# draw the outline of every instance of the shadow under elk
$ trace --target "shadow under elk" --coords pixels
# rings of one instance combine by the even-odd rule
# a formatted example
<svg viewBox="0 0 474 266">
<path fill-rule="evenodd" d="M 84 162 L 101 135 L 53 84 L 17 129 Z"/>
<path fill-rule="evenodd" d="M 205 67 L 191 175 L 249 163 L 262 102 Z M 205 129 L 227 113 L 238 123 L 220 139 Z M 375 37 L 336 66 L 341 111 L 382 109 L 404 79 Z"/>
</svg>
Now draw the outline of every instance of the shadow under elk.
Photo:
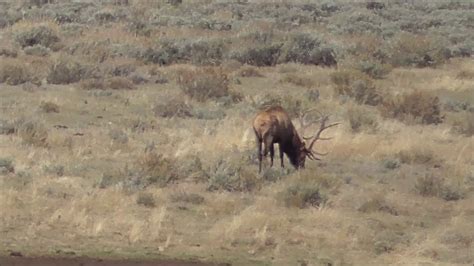
<svg viewBox="0 0 474 266">
<path fill-rule="evenodd" d="M 280 106 L 272 106 L 258 113 L 253 121 L 253 128 L 257 139 L 259 166 L 259 173 L 262 169 L 262 160 L 270 151 L 271 165 L 273 167 L 274 149 L 274 144 L 279 143 L 279 152 L 281 163 L 281 167 L 284 168 L 284 159 L 283 154 L 286 154 L 291 164 L 297 169 L 305 167 L 305 161 L 306 157 L 312 160 L 320 160 L 317 155 L 322 156 L 328 153 L 320 153 L 312 149 L 318 140 L 328 140 L 332 138 L 322 138 L 321 135 L 323 131 L 331 127 L 338 125 L 339 123 L 328 124 L 329 115 L 322 116 L 319 120 L 320 124 L 319 128 L 313 136 L 309 137 L 300 136 L 296 130 L 287 112 Z M 307 115 L 315 109 L 310 109 L 299 113 L 299 119 L 301 126 L 301 131 L 303 131 L 313 123 L 306 122 Z M 305 140 L 309 141 L 307 146 Z"/>
</svg>

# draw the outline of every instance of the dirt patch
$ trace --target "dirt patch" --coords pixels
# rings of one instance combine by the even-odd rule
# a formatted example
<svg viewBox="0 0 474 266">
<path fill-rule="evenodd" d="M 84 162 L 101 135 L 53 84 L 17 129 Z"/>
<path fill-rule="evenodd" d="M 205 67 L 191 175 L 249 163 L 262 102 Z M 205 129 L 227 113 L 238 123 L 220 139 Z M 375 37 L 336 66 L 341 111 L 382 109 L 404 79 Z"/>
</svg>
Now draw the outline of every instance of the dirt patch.
<svg viewBox="0 0 474 266">
<path fill-rule="evenodd" d="M 209 263 L 184 261 L 165 260 L 155 261 L 121 260 L 107 260 L 87 258 L 82 257 L 78 258 L 62 258 L 40 257 L 35 257 L 31 258 L 27 257 L 0 257 L 0 266 L 62 266 L 66 265 L 71 266 L 166 266 L 193 266 L 218 265 Z"/>
</svg>

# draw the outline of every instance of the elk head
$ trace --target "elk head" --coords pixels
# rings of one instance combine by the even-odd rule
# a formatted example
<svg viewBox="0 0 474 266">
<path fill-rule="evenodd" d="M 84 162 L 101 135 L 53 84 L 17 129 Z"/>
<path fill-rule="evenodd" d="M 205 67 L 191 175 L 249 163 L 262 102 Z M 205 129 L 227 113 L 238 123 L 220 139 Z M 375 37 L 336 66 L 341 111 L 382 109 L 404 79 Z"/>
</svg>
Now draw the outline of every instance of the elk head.
<svg viewBox="0 0 474 266">
<path fill-rule="evenodd" d="M 322 115 L 320 112 L 320 118 L 313 122 L 307 122 L 306 119 L 309 113 L 316 110 L 314 109 L 310 109 L 300 113 L 298 117 L 301 125 L 300 132 L 303 140 L 302 140 L 299 153 L 298 154 L 298 168 L 305 168 L 305 161 L 306 157 L 312 160 L 322 160 L 317 156 L 323 156 L 328 154 L 319 152 L 314 149 L 315 144 L 319 141 L 329 140 L 333 138 L 320 137 L 324 130 L 338 125 L 341 123 L 328 123 L 329 119 L 329 115 Z M 313 136 L 307 137 L 304 136 L 304 131 L 313 124 L 319 122 L 320 122 L 319 128 Z"/>
</svg>

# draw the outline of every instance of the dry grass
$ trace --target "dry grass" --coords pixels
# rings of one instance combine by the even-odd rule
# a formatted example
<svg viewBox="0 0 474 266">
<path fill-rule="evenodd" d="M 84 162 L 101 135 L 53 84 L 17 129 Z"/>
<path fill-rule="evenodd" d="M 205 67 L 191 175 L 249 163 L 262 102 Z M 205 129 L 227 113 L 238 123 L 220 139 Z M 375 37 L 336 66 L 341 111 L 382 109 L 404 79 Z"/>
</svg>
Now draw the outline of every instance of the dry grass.
<svg viewBox="0 0 474 266">
<path fill-rule="evenodd" d="M 471 260 L 472 237 L 461 233 L 474 230 L 470 223 L 472 208 L 472 172 L 471 139 L 450 133 L 448 125 L 429 126 L 404 124 L 398 121 L 377 119 L 377 131 L 354 131 L 345 126 L 332 130 L 333 140 L 319 144 L 318 151 L 331 151 L 321 165 L 309 161 L 307 170 L 300 172 L 284 172 L 274 181 L 264 181 L 250 192 L 209 191 L 205 176 L 223 156 L 228 168 L 240 166 L 241 161 L 228 161 L 226 153 L 253 153 L 254 143 L 249 124 L 254 112 L 242 112 L 240 104 L 229 107 L 227 119 L 213 122 L 189 117 L 168 119 L 155 117 L 152 108 L 156 98 L 177 95 L 176 83 L 157 85 L 159 90 L 144 85 L 135 90 L 118 90 L 115 97 L 101 96 L 101 102 L 86 90 L 67 90 L 61 86 L 56 89 L 36 92 L 43 98 L 61 102 L 61 112 L 54 116 L 43 116 L 42 126 L 23 126 L 16 137 L 0 136 L 2 154 L 11 154 L 15 167 L 15 178 L 1 178 L 0 208 L 7 213 L 0 224 L 4 233 L 1 247 L 38 253 L 47 252 L 48 247 L 64 251 L 72 249 L 78 254 L 97 254 L 97 250 L 119 249 L 132 256 L 143 256 L 143 250 L 155 249 L 170 256 L 193 255 L 241 264 L 270 261 L 281 266 L 301 261 L 313 263 L 356 261 L 383 264 L 395 261 L 402 255 L 404 263 L 426 262 L 451 264 Z M 32 106 L 31 114 L 40 103 L 36 95 L 26 94 L 20 98 L 11 93 L 16 88 L 5 88 L 2 92 L 2 107 L 14 98 L 17 103 L 5 116 L 12 120 Z M 261 93 L 261 88 L 288 94 L 286 87 L 276 79 L 274 87 L 262 87 L 259 82 L 271 83 L 272 69 L 267 69 L 269 77 L 250 77 L 238 88 L 247 93 Z M 336 115 L 348 106 L 336 104 L 331 94 L 331 88 L 322 86 L 319 105 Z M 124 122 L 137 113 L 146 124 L 152 118 L 158 121 L 157 130 L 149 130 L 151 124 L 140 131 L 130 131 Z M 111 141 L 110 127 L 100 122 L 104 119 L 117 126 L 127 137 L 126 145 Z M 377 167 L 378 161 L 389 156 L 402 162 L 397 171 Z M 117 168 L 112 185 L 97 186 L 97 177 Z M 194 155 L 201 157 L 201 166 L 184 166 L 190 171 L 176 170 Z M 240 171 L 242 177 L 251 178 L 257 172 L 257 166 L 251 163 Z M 74 127 L 71 116 L 96 122 L 86 128 Z M 419 172 L 443 172 L 442 183 L 427 178 Z M 86 113 L 69 103 L 83 98 L 88 101 Z M 355 107 L 371 116 L 378 110 L 372 107 Z M 17 237 L 20 232 L 26 232 L 25 241 L 18 247 Z M 75 234 L 74 243 L 66 239 L 57 236 Z M 71 129 L 54 129 L 55 124 L 67 124 Z M 296 100 L 305 92 L 290 91 Z M 148 143 L 152 143 L 152 151 L 142 153 Z M 61 178 L 57 175 L 56 166 L 63 166 Z M 308 68 L 311 73 L 328 71 Z M 89 137 L 73 136 L 79 131 Z M 125 97 L 130 100 L 127 106 L 122 103 Z M 189 173 L 184 176 L 174 176 L 175 173 Z M 213 103 L 194 103 L 209 106 Z M 364 122 L 362 128 L 372 124 Z M 440 164 L 442 168 L 431 168 Z"/>
<path fill-rule="evenodd" d="M 140 61 L 141 53 L 163 39 L 228 38 L 229 46 L 251 54 L 265 55 L 265 49 L 246 50 L 257 42 L 251 36 L 255 31 L 285 33 L 272 20 L 262 19 L 251 22 L 234 18 L 235 32 L 198 28 L 193 25 L 166 25 L 163 20 L 176 19 L 175 14 L 189 11 L 190 0 L 174 7 L 164 1 L 134 1 L 122 11 L 131 9 L 145 20 L 163 24 L 144 34 L 135 34 L 124 19 L 114 23 L 93 22 L 73 37 L 66 36 L 64 26 L 44 18 L 24 19 L 0 30 L 2 47 L 17 47 L 13 34 L 29 31 L 42 24 L 59 38 L 45 57 L 31 56 L 10 48 L 0 51 L 0 123 L 9 125 L 0 136 L 0 256 L 16 250 L 26 255 L 55 255 L 73 252 L 78 255 L 106 257 L 151 258 L 160 255 L 231 263 L 235 265 L 363 265 L 472 264 L 474 239 L 474 166 L 471 114 L 468 107 L 460 110 L 446 108 L 444 104 L 453 99 L 473 106 L 472 59 L 454 59 L 444 64 L 435 39 L 402 36 L 393 45 L 409 51 L 415 56 L 396 63 L 422 65 L 419 56 L 428 51 L 436 62 L 437 68 L 402 67 L 378 72 L 373 68 L 353 70 L 349 60 L 337 69 L 291 63 L 266 67 L 245 66 L 228 58 L 221 67 L 206 68 L 187 65 L 158 66 Z M 321 162 L 308 161 L 306 169 L 296 172 L 285 159 L 286 169 L 279 169 L 278 151 L 273 169 L 265 160 L 266 171 L 259 176 L 251 121 L 260 106 L 273 101 L 285 105 L 293 117 L 303 108 L 314 107 L 342 124 L 326 133 L 332 140 L 316 143 L 316 150 L 329 153 Z M 360 60 L 367 60 L 384 42 L 382 38 L 362 36 L 354 44 L 361 50 Z M 298 28 L 310 35 L 325 36 L 336 44 L 358 37 L 334 37 L 328 29 L 310 24 Z M 382 95 L 385 100 L 395 99 L 389 111 L 396 111 L 396 115 L 388 115 L 379 107 Z M 233 14 L 227 11 L 216 11 L 208 16 L 218 20 L 230 20 Z M 151 82 L 133 84 L 132 74 L 142 75 Z M 287 12 L 286 3 L 270 10 L 279 16 Z M 39 85 L 34 89 L 20 89 L 24 82 Z M 148 9 L 152 6 L 166 12 L 167 17 Z M 102 11 L 112 12 L 118 6 L 106 5 Z M 209 7 L 208 0 L 194 4 Z M 307 132 L 315 132 L 318 127 L 309 127 Z M 242 56 L 243 62 L 256 59 Z M 428 123 L 442 118 L 444 123 Z M 40 12 L 43 8 L 33 8 L 31 12 Z M 270 65 L 276 62 L 272 52 Z"/>
</svg>

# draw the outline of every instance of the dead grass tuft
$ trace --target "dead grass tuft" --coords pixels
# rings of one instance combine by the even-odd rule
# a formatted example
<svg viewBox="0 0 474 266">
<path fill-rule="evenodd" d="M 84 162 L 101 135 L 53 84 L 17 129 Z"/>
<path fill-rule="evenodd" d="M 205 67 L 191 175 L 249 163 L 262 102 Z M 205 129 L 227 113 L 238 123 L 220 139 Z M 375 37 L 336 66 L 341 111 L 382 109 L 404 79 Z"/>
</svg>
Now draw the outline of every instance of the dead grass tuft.
<svg viewBox="0 0 474 266">
<path fill-rule="evenodd" d="M 0 83 L 5 83 L 9 85 L 17 85 L 25 83 L 32 80 L 32 74 L 30 70 L 24 62 L 19 61 L 5 60 L 0 63 Z"/>
<path fill-rule="evenodd" d="M 60 106 L 55 103 L 46 101 L 42 101 L 39 107 L 39 108 L 42 112 L 47 113 L 59 113 L 60 108 L 58 107 Z"/>
<path fill-rule="evenodd" d="M 228 76 L 221 69 L 206 67 L 192 70 L 184 70 L 179 73 L 178 84 L 184 93 L 197 101 L 204 102 L 211 99 L 228 98 L 235 102 L 239 101 L 242 98 L 237 94 L 230 90 Z"/>
<path fill-rule="evenodd" d="M 24 143 L 32 145 L 41 147 L 45 147 L 49 145 L 47 141 L 48 137 L 48 131 L 43 124 L 36 122 L 31 121 L 27 121 L 20 126 L 18 130 L 18 134 L 22 139 Z"/>
<path fill-rule="evenodd" d="M 140 192 L 137 197 L 137 199 L 136 201 L 138 205 L 142 205 L 149 208 L 153 208 L 156 207 L 156 201 L 152 193 L 142 192 Z"/>
<path fill-rule="evenodd" d="M 388 99 L 386 99 L 380 109 L 383 116 L 398 119 L 407 122 L 411 122 L 413 121 L 424 124 L 438 124 L 443 122 L 444 117 L 441 113 L 441 108 L 439 98 L 425 91 L 415 91 L 415 92 Z"/>
<path fill-rule="evenodd" d="M 331 74 L 331 80 L 335 86 L 334 88 L 336 96 L 340 96 L 352 98 L 359 104 L 363 104 L 375 106 L 381 103 L 383 99 L 381 93 L 377 89 L 373 81 L 366 75 L 358 71 L 354 70 L 340 70 Z"/>
<path fill-rule="evenodd" d="M 287 83 L 298 86 L 307 88 L 311 88 L 314 84 L 314 83 L 310 78 L 301 76 L 297 74 L 293 73 L 289 73 L 291 74 L 286 74 L 282 79 L 281 77 L 280 82 Z"/>
<path fill-rule="evenodd" d="M 243 77 L 261 77 L 265 76 L 256 68 L 251 66 L 246 66 L 248 65 L 241 67 L 238 72 L 238 76 Z"/>
<path fill-rule="evenodd" d="M 107 88 L 114 90 L 134 90 L 137 88 L 136 87 L 133 82 L 128 79 L 129 78 L 121 77 L 113 77 L 107 80 Z"/>
</svg>

